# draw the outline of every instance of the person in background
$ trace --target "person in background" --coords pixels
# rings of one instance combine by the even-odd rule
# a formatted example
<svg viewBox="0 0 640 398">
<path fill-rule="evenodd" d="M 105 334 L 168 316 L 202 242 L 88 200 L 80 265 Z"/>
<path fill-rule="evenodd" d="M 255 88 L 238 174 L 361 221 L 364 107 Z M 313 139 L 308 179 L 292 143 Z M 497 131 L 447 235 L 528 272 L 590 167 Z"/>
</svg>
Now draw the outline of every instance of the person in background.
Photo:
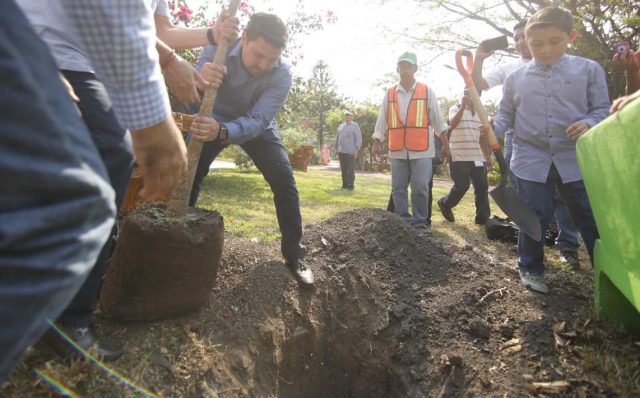
<svg viewBox="0 0 640 398">
<path fill-rule="evenodd" d="M 449 164 L 450 174 L 454 184 L 447 195 L 439 199 L 437 203 L 444 218 L 450 222 L 455 222 L 455 217 L 452 210 L 464 196 L 472 183 L 474 190 L 476 212 L 475 219 L 475 224 L 484 225 L 490 216 L 490 210 L 488 194 L 487 164 L 491 158 L 491 152 L 486 135 L 481 135 L 479 128 L 481 122 L 475 111 L 467 90 L 465 89 L 461 103 L 452 106 L 449 112 L 449 119 L 452 130 L 449 139 L 449 144 L 451 151 L 451 160 Z"/>
<path fill-rule="evenodd" d="M 444 121 L 433 89 L 415 79 L 418 68 L 416 55 L 410 52 L 406 52 L 398 58 L 396 69 L 400 77 L 400 82 L 389 89 L 382 101 L 373 136 L 373 155 L 380 154 L 381 143 L 388 135 L 389 156 L 391 160 L 392 193 L 395 212 L 415 228 L 427 229 L 427 210 L 430 199 L 429 195 L 428 184 L 432 177 L 432 159 L 435 154 L 434 134 L 443 140 L 443 156 L 446 163 L 450 158 L 449 147 L 445 132 L 449 129 Z M 409 211 L 408 189 L 411 185 L 411 215 Z"/>
<path fill-rule="evenodd" d="M 209 166 L 220 152 L 229 144 L 240 145 L 261 172 L 272 190 L 279 225 L 282 235 L 281 248 L 285 263 L 296 280 L 302 287 L 312 287 L 314 282 L 312 270 L 304 263 L 305 248 L 302 244 L 302 224 L 298 191 L 288 156 L 277 130 L 275 116 L 284 103 L 292 85 L 292 76 L 289 66 L 280 59 L 288 39 L 287 27 L 275 14 L 257 13 L 252 15 L 240 39 L 230 45 L 223 68 L 211 63 L 217 46 L 209 45 L 203 48 L 197 67 L 207 81 L 209 76 L 226 71 L 226 77 L 218 89 L 212 117 L 195 117 L 190 130 L 193 139 L 204 142 L 190 198 L 190 206 L 196 205 L 202 181 L 209 171 Z"/>
<path fill-rule="evenodd" d="M 495 131 L 499 136 L 509 129 L 513 129 L 514 155 L 511 162 L 511 170 L 515 178 L 515 184 L 518 195 L 534 209 L 540 221 L 542 230 L 546 229 L 554 210 L 554 195 L 557 188 L 567 204 L 572 216 L 580 230 L 590 256 L 593 260 L 593 249 L 598 233 L 576 157 L 576 140 L 590 128 L 608 116 L 609 102 L 605 73 L 601 66 L 592 60 L 566 54 L 567 46 L 575 40 L 577 33 L 573 27 L 573 18 L 570 12 L 560 7 L 552 6 L 538 10 L 528 21 L 525 30 L 526 39 L 533 57 L 533 61 L 511 73 L 503 85 L 503 96 L 495 122 Z M 550 292 L 544 278 L 544 242 L 538 242 L 521 231 L 518 240 L 518 264 L 520 277 L 523 284 L 534 291 L 545 294 Z M 489 126 L 482 126 L 483 131 Z"/>
<path fill-rule="evenodd" d="M 504 84 L 507 77 L 514 71 L 530 63 L 532 55 L 525 38 L 525 31 L 526 21 L 520 21 L 513 27 L 515 49 L 519 56 L 517 61 L 501 64 L 491 69 L 483 75 L 483 61 L 494 53 L 485 51 L 481 43 L 476 51 L 472 75 L 475 85 L 479 92 Z M 560 261 L 570 264 L 574 268 L 578 268 L 580 264 L 578 252 L 580 246 L 579 237 L 579 230 L 572 219 L 568 209 L 560 194 L 556 191 L 554 216 L 549 227 L 551 238 L 555 235 L 555 242 L 560 252 Z M 512 130 L 507 130 L 504 135 L 504 156 L 506 164 L 510 165 L 512 154 Z"/>
<path fill-rule="evenodd" d="M 362 135 L 358 124 L 353 121 L 353 115 L 350 110 L 344 112 L 345 121 L 338 127 L 335 144 L 335 150 L 338 154 L 342 176 L 342 189 L 354 190 L 355 166 L 358 153 L 362 144 Z"/>
<path fill-rule="evenodd" d="M 626 50 L 622 53 L 616 52 L 613 58 L 613 62 L 614 68 L 617 73 L 624 73 L 626 82 L 625 91 L 626 95 L 615 100 L 614 101 L 610 110 L 613 114 L 640 96 L 640 52 L 635 52 L 632 50 Z"/>
<path fill-rule="evenodd" d="M 87 129 L 79 116 L 67 87 L 62 83 L 57 67 L 46 46 L 37 36 L 26 17 L 13 1 L 5 2 L 0 18 L 0 91 L 0 174 L 6 176 L 0 189 L 0 317 L 3 323 L 0 333 L 0 381 L 5 380 L 18 362 L 22 353 L 46 331 L 49 321 L 57 318 L 84 282 L 111 233 L 115 216 L 115 196 L 105 167 Z M 152 200 L 165 196 L 181 178 L 186 168 L 186 147 L 169 111 L 168 100 L 161 79 L 156 79 L 157 61 L 149 50 L 154 44 L 149 15 L 144 4 L 134 4 L 129 7 L 118 7 L 110 0 L 88 5 L 86 1 L 66 0 L 64 5 L 80 32 L 86 47 L 93 56 L 104 57 L 101 71 L 114 91 L 113 105 L 120 122 L 134 131 L 133 148 L 147 174 L 147 187 L 143 197 Z M 110 44 L 121 39 L 117 54 Z M 136 90 L 127 93 L 127 85 L 136 83 Z M 109 44 L 99 49 L 101 40 Z M 122 56 L 130 62 L 121 63 Z M 112 32 L 105 38 L 104 32 Z"/>
</svg>

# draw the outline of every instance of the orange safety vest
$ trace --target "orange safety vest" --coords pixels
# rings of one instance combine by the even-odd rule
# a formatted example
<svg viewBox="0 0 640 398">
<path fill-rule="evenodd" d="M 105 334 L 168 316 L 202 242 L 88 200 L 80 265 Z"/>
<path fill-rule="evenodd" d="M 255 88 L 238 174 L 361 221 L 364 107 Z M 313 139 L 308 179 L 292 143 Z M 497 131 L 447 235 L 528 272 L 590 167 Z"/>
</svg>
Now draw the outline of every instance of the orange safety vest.
<svg viewBox="0 0 640 398">
<path fill-rule="evenodd" d="M 428 94 L 427 85 L 420 83 L 416 83 L 416 87 L 408 107 L 405 124 L 403 124 L 400 118 L 400 112 L 397 93 L 397 86 L 392 87 L 388 91 L 387 122 L 388 134 L 389 134 L 388 141 L 389 150 L 394 151 L 401 150 L 405 148 L 411 151 L 426 151 L 429 147 L 428 118 Z"/>
</svg>

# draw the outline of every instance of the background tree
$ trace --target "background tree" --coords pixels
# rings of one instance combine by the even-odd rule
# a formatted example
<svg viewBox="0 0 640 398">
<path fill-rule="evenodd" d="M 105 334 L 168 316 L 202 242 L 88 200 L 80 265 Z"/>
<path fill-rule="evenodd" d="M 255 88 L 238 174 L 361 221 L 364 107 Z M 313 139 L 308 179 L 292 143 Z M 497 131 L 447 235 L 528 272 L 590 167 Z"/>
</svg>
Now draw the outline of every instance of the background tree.
<svg viewBox="0 0 640 398">
<path fill-rule="evenodd" d="M 488 25 L 494 29 L 497 35 L 503 34 L 512 37 L 512 26 L 517 22 L 525 20 L 540 8 L 551 5 L 557 5 L 567 8 L 574 16 L 576 29 L 579 33 L 579 37 L 569 50 L 570 53 L 590 58 L 600 63 L 607 70 L 611 97 L 615 98 L 624 92 L 624 77 L 612 73 L 611 60 L 614 53 L 613 44 L 622 40 L 629 40 L 634 48 L 638 48 L 638 38 L 640 31 L 640 8 L 637 1 L 619 0 L 558 0 L 554 1 L 540 0 L 504 0 L 482 1 L 456 0 L 414 0 L 425 7 L 425 15 L 439 15 L 430 19 L 421 27 L 412 27 L 411 33 L 401 31 L 392 33 L 413 36 L 417 43 L 442 53 L 461 48 L 475 48 L 480 40 L 487 37 L 478 37 L 473 27 L 482 24 Z M 508 56 L 508 52 L 503 52 L 501 56 Z M 415 34 L 422 29 L 424 34 Z M 459 29 L 462 23 L 466 29 Z"/>
<path fill-rule="evenodd" d="M 311 77 L 307 83 L 307 94 L 309 117 L 309 124 L 314 127 L 317 135 L 317 139 L 320 149 L 324 144 L 324 135 L 328 130 L 326 118 L 328 111 L 341 105 L 342 101 L 335 92 L 335 83 L 329 71 L 328 66 L 324 61 L 319 60 L 313 68 Z"/>
</svg>

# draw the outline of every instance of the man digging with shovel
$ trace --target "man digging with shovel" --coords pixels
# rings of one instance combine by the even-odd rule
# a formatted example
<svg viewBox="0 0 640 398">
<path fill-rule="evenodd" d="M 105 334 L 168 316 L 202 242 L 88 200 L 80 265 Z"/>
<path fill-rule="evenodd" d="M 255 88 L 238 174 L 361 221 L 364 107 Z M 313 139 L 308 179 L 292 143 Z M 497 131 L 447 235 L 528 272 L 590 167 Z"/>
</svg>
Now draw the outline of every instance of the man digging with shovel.
<svg viewBox="0 0 640 398">
<path fill-rule="evenodd" d="M 190 198 L 189 205 L 194 207 L 197 201 L 201 182 L 208 173 L 210 165 L 219 153 L 229 144 L 240 145 L 251 158 L 270 186 L 273 193 L 278 221 L 282 235 L 281 248 L 287 267 L 301 286 L 312 286 L 314 282 L 312 271 L 303 263 L 305 248 L 302 244 L 302 225 L 298 192 L 290 163 L 276 127 L 275 116 L 284 103 L 292 84 L 290 67 L 280 60 L 288 39 L 287 28 L 277 15 L 258 13 L 252 16 L 239 40 L 230 46 L 223 68 L 211 63 L 217 46 L 204 46 L 197 68 L 205 79 L 226 71 L 226 75 L 218 91 L 218 99 L 215 103 L 212 117 L 196 117 L 191 127 L 192 139 L 204 142 Z"/>
</svg>

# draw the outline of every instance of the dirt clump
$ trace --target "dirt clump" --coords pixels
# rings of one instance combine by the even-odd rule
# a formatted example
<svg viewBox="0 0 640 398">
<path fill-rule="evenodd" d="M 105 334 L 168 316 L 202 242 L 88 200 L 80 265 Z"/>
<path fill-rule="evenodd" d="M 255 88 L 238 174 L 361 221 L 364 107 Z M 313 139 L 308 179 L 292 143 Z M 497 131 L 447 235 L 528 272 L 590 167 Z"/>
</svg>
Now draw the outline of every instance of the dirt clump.
<svg viewBox="0 0 640 398">
<path fill-rule="evenodd" d="M 138 207 L 126 217 L 101 290 L 100 303 L 104 315 L 116 320 L 157 320 L 186 314 L 196 310 L 206 303 L 215 281 L 223 249 L 224 233 L 224 224 L 220 213 L 190 208 L 187 216 L 179 218 L 166 218 L 165 206 L 153 204 Z"/>
</svg>

